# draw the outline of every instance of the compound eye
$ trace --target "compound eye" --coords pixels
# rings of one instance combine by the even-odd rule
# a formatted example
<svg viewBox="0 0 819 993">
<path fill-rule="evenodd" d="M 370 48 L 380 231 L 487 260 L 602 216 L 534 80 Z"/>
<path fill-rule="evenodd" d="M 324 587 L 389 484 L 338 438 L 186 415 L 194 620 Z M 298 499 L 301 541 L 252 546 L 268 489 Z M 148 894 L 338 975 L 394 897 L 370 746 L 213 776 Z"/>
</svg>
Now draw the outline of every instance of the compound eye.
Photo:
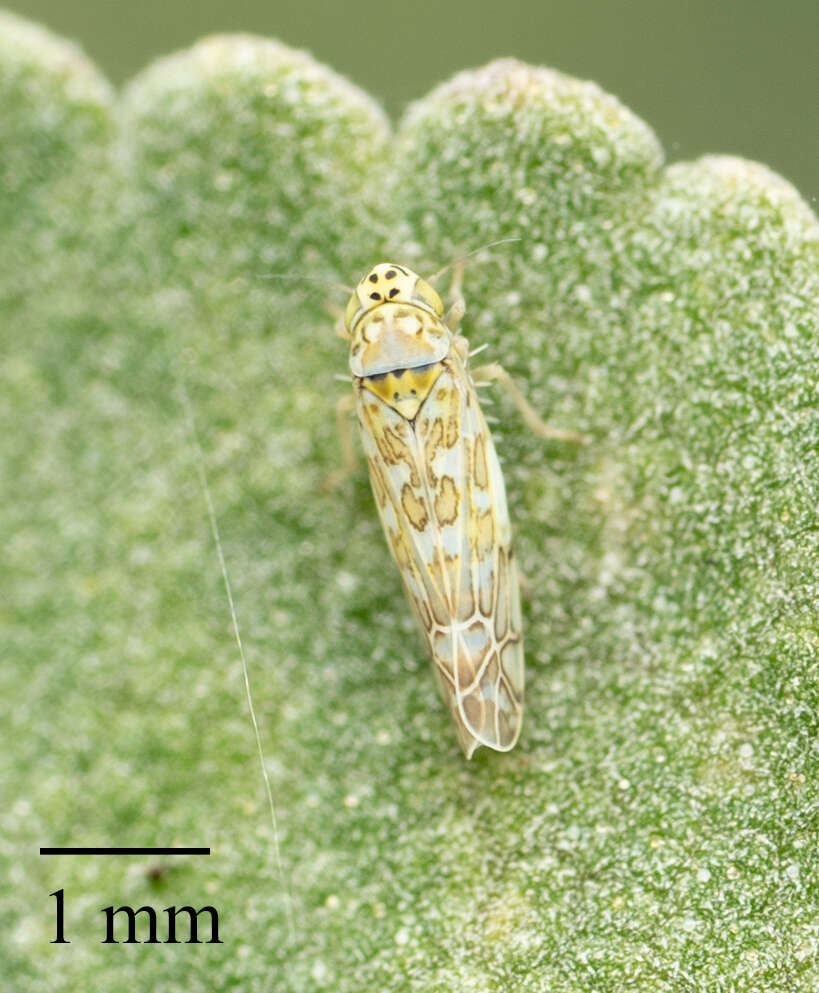
<svg viewBox="0 0 819 993">
<path fill-rule="evenodd" d="M 431 307 L 437 316 L 441 317 L 443 314 L 443 305 L 440 297 L 436 291 L 424 280 L 419 278 L 416 284 L 415 291 L 416 296 L 423 300 L 427 305 Z"/>
<path fill-rule="evenodd" d="M 357 294 L 355 292 L 350 298 L 345 311 L 345 326 L 349 334 L 352 330 L 352 323 L 356 315 L 361 308 L 361 304 Z"/>
</svg>

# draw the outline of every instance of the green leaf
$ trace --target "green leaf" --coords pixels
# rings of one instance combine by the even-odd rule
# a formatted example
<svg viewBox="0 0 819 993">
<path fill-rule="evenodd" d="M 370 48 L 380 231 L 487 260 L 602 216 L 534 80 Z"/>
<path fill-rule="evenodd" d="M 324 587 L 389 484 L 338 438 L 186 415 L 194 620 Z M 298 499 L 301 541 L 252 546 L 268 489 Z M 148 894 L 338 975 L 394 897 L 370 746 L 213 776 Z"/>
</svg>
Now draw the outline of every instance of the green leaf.
<svg viewBox="0 0 819 993">
<path fill-rule="evenodd" d="M 819 224 L 795 191 L 759 164 L 717 157 L 665 167 L 653 132 L 597 86 L 507 60 L 456 77 L 410 109 L 395 133 L 368 97 L 305 55 L 254 37 L 213 37 L 150 68 L 118 98 L 75 48 L 7 14 L 0 23 L 0 270 L 4 568 L 2 697 L 6 746 L 0 755 L 7 887 L 0 901 L 6 975 L 19 991 L 99 989 L 356 991 L 814 989 L 817 975 L 817 485 L 816 344 L 819 327 Z M 510 369 L 548 421 L 590 435 L 583 449 L 532 437 L 501 392 L 492 407 L 526 584 L 527 716 L 516 751 L 462 759 L 384 545 L 364 470 L 332 492 L 322 486 L 341 461 L 334 411 L 346 358 L 327 311 L 372 262 L 391 256 L 427 274 L 493 241 L 465 266 L 466 334 Z M 223 945 L 142 947 L 134 954 L 104 944 L 103 906 L 216 906 Z M 166 860 L 39 857 L 39 845 L 212 845 L 211 857 Z M 277 834 L 271 823 L 207 501 L 218 526 L 276 806 Z M 54 890 L 65 889 L 67 945 L 54 945 Z"/>
</svg>

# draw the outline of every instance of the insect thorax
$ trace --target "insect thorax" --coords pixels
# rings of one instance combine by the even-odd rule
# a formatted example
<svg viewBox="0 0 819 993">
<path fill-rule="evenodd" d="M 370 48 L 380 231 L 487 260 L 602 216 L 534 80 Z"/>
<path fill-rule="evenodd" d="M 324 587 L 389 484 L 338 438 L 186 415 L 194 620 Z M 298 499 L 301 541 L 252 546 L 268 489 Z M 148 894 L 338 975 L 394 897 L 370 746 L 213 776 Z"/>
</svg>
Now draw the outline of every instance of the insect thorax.
<svg viewBox="0 0 819 993">
<path fill-rule="evenodd" d="M 424 309 L 408 304 L 385 303 L 361 317 L 354 329 L 350 355 L 350 370 L 362 385 L 409 420 L 413 419 L 438 378 L 451 348 L 452 336 L 441 320 Z"/>
</svg>

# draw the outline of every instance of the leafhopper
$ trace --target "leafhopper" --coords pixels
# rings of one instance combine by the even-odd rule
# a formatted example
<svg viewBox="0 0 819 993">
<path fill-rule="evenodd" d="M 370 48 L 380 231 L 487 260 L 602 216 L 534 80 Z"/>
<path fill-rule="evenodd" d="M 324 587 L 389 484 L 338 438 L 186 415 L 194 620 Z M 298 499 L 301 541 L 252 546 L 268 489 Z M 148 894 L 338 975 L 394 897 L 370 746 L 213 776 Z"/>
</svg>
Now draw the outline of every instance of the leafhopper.
<svg viewBox="0 0 819 993">
<path fill-rule="evenodd" d="M 581 442 L 580 436 L 546 427 L 502 368 L 495 364 L 471 372 L 469 365 L 469 344 L 457 330 L 465 308 L 460 292 L 461 269 L 456 270 L 454 303 L 445 317 L 441 297 L 430 284 L 408 268 L 392 263 L 379 263 L 367 273 L 352 292 L 344 317 L 344 331 L 350 342 L 350 363 L 356 412 L 374 494 L 386 538 L 430 654 L 439 689 L 452 716 L 459 742 L 468 759 L 479 746 L 506 752 L 515 746 L 523 723 L 524 661 L 519 584 L 503 477 L 492 438 L 478 400 L 475 384 L 492 378 L 504 381 L 529 425 L 545 436 Z"/>
</svg>

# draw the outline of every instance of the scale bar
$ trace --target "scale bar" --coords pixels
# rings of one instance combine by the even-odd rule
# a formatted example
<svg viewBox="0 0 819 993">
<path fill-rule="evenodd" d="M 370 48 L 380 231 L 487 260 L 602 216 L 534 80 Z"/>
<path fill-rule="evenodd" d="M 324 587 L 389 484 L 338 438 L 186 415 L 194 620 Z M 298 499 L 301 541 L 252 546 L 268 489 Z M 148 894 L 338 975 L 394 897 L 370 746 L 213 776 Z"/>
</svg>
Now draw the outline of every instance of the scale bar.
<svg viewBox="0 0 819 993">
<path fill-rule="evenodd" d="M 212 850 L 208 847 L 40 847 L 40 855 L 209 855 Z"/>
</svg>

